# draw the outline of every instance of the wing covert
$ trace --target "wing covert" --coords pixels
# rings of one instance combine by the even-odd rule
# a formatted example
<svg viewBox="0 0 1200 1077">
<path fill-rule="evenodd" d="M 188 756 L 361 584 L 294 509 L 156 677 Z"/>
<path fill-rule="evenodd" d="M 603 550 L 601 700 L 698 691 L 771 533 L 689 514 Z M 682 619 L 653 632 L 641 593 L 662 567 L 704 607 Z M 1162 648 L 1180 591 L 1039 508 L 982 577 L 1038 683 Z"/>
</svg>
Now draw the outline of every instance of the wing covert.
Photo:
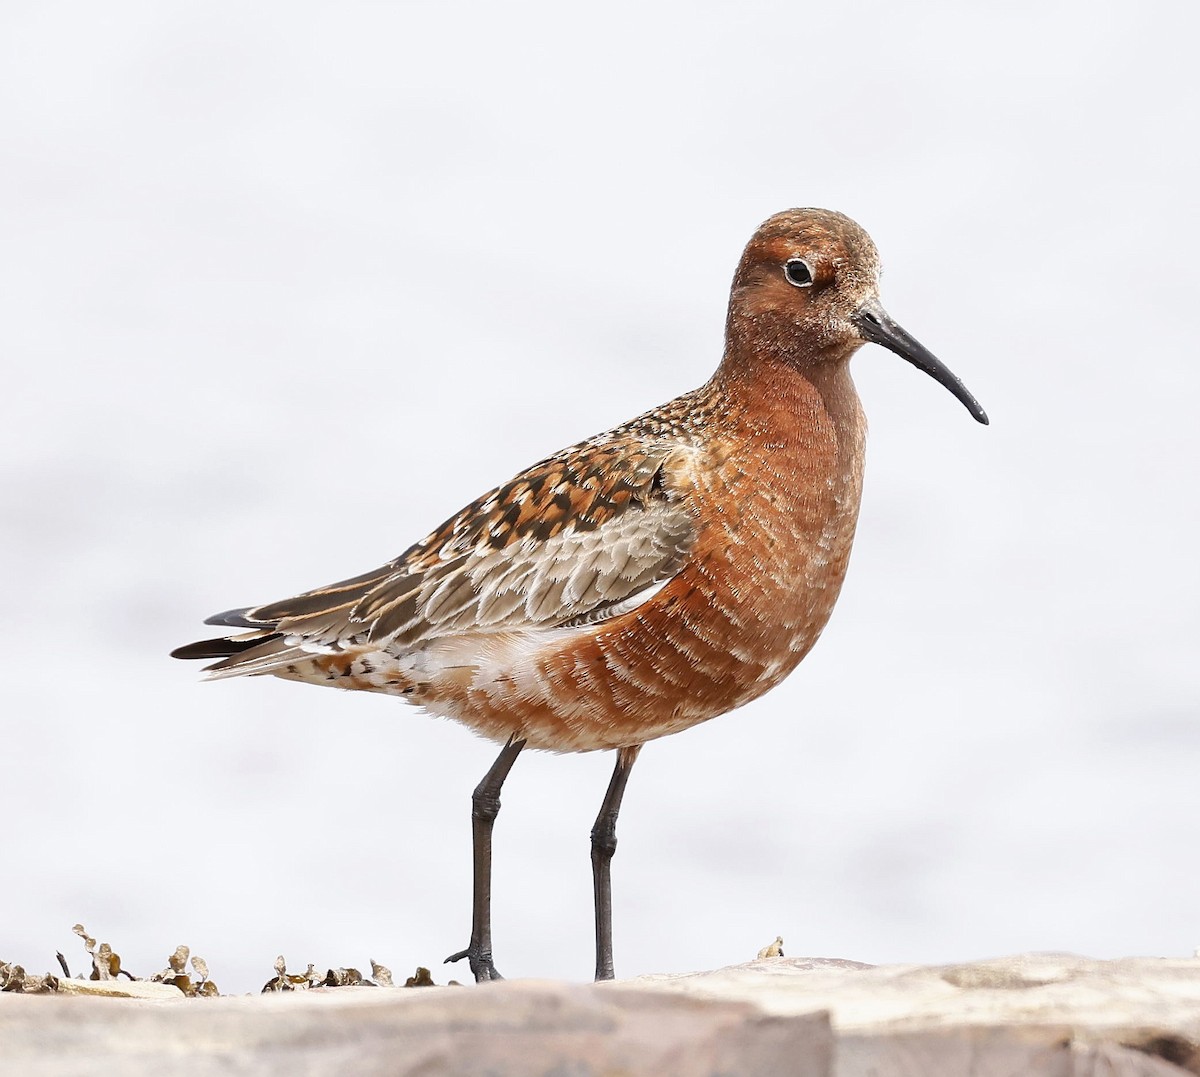
<svg viewBox="0 0 1200 1077">
<path fill-rule="evenodd" d="M 625 438 L 598 443 L 584 443 L 540 463 L 478 499 L 395 560 L 373 572 L 286 600 L 235 613 L 246 623 L 284 634 L 289 643 L 323 646 L 365 641 L 412 645 L 424 639 L 467 632 L 592 623 L 622 612 L 680 570 L 695 540 L 694 516 L 680 472 L 687 469 L 690 446 Z"/>
</svg>

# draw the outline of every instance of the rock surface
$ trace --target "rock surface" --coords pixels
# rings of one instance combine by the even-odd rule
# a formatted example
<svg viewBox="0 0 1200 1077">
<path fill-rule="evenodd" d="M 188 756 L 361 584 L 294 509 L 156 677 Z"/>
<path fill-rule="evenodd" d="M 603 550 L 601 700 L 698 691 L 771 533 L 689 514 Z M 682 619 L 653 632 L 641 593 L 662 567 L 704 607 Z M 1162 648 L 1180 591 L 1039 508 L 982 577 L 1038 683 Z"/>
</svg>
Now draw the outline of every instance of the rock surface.
<svg viewBox="0 0 1200 1077">
<path fill-rule="evenodd" d="M 597 986 L 523 981 L 460 989 L 336 988 L 272 995 L 158 1002 L 143 999 L 0 995 L 0 1071 L 37 1076 L 285 1074 L 289 1077 L 335 1073 L 473 1077 L 650 1077 L 859 1077 L 897 1075 L 1026 1075 L 1030 1077 L 1178 1077 L 1200 1073 L 1200 960 L 1131 959 L 1098 961 L 1066 955 L 1028 955 L 954 966 L 869 966 L 847 961 L 773 957 L 709 973 L 653 976 Z"/>
<path fill-rule="evenodd" d="M 1067 1074 L 1071 1075 L 1200 1074 L 1200 959 L 1132 958 L 1102 961 L 1066 954 L 1029 954 L 949 966 L 873 966 L 842 960 L 779 957 L 703 973 L 653 975 L 626 981 L 624 985 L 697 997 L 750 1001 L 770 1014 L 790 1014 L 818 1008 L 828 1011 L 836 1039 L 835 1077 L 858 1077 L 869 1074 Z"/>
<path fill-rule="evenodd" d="M 58 981 L 58 992 L 60 996 L 67 995 L 121 998 L 133 998 L 166 1002 L 176 1001 L 181 1002 L 186 1001 L 184 994 L 173 985 L 145 980 L 112 979 L 99 981 L 61 977 Z"/>
</svg>

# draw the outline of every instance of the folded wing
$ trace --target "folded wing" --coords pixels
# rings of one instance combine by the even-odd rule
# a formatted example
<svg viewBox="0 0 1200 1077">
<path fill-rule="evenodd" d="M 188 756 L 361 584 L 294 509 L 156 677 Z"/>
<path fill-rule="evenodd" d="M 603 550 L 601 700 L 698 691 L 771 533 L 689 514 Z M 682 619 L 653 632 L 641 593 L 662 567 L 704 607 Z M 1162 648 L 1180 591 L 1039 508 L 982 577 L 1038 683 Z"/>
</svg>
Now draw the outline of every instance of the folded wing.
<svg viewBox="0 0 1200 1077">
<path fill-rule="evenodd" d="M 367 646 L 395 652 L 446 635 L 591 624 L 633 609 L 680 570 L 695 540 L 695 527 L 685 481 L 691 450 L 678 444 L 611 436 L 603 441 L 584 443 L 536 465 L 472 503 L 404 554 L 373 572 L 277 602 L 219 614 L 205 622 L 246 630 L 238 636 L 191 645 L 174 652 L 177 657 L 223 658 L 209 669 L 248 674 L 269 672 L 303 655 Z"/>
</svg>

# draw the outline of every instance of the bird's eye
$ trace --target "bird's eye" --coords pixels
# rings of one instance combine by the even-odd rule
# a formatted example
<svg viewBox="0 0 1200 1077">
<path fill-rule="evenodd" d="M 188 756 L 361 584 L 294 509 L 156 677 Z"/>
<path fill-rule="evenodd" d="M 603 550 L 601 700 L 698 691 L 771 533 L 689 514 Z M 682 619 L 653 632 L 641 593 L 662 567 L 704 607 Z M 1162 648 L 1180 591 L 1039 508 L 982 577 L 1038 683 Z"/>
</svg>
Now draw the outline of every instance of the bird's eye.
<svg viewBox="0 0 1200 1077">
<path fill-rule="evenodd" d="M 791 259 L 784 265 L 785 275 L 790 283 L 798 287 L 807 287 L 813 285 L 813 273 L 808 263 L 801 259 Z"/>
</svg>

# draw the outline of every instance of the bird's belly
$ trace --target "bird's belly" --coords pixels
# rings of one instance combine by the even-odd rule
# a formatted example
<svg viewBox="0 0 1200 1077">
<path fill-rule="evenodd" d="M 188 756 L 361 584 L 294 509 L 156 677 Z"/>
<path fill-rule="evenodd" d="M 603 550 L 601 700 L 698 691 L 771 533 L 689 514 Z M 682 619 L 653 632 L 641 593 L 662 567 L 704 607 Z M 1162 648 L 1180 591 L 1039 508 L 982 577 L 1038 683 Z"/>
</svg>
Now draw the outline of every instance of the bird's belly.
<svg viewBox="0 0 1200 1077">
<path fill-rule="evenodd" d="M 452 652 L 444 649 L 437 658 L 439 671 L 413 699 L 433 712 L 457 719 L 494 740 L 523 737 L 531 747 L 560 752 L 608 749 L 637 744 L 682 730 L 733 709 L 761 695 L 782 681 L 812 647 L 829 618 L 844 576 L 856 511 L 846 520 L 832 513 L 823 529 L 779 536 L 756 529 L 749 537 L 722 535 L 695 556 L 680 574 L 643 606 L 603 624 L 492 637 L 481 652 L 479 640 L 463 644 L 463 657 L 475 647 L 474 660 L 457 664 Z"/>
</svg>

